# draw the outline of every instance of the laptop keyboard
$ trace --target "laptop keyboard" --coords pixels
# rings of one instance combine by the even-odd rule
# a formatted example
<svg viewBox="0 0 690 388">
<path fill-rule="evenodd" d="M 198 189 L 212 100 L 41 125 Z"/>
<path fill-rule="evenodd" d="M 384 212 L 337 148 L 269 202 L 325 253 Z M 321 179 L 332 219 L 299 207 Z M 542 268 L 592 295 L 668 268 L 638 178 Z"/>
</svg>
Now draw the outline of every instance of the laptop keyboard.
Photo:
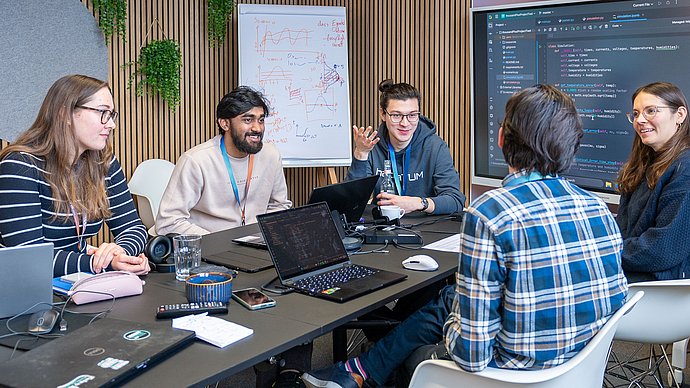
<svg viewBox="0 0 690 388">
<path fill-rule="evenodd" d="M 303 279 L 294 283 L 296 287 L 314 293 L 333 288 L 335 285 L 345 283 L 357 279 L 367 277 L 379 272 L 377 269 L 355 265 L 350 265 L 338 269 Z"/>
</svg>

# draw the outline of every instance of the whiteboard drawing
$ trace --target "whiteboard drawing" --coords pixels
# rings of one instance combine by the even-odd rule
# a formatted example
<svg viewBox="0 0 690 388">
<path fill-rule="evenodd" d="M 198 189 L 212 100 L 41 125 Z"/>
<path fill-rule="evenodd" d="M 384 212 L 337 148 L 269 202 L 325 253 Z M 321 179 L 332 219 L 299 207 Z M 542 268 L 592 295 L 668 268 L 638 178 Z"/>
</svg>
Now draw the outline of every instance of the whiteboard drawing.
<svg viewBox="0 0 690 388">
<path fill-rule="evenodd" d="M 351 151 L 346 16 L 343 7 L 284 6 L 239 4 L 240 84 L 254 87 L 266 96 L 273 111 L 267 119 L 264 141 L 276 143 L 281 152 L 285 165 L 304 166 L 349 165 L 351 160 Z"/>
</svg>

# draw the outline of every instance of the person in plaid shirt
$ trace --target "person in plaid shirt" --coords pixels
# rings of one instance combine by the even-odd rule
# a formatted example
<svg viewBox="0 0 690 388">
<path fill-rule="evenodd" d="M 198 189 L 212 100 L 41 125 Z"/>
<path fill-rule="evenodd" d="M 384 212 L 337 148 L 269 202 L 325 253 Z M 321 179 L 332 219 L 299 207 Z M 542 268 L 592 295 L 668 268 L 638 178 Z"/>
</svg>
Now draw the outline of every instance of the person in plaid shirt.
<svg viewBox="0 0 690 388">
<path fill-rule="evenodd" d="M 627 283 L 621 267 L 622 239 L 614 217 L 600 198 L 570 183 L 558 175 L 567 170 L 573 160 L 583 133 L 582 125 L 572 98 L 552 86 L 537 85 L 518 92 L 509 99 L 498 142 L 509 168 L 509 174 L 503 181 L 502 187 L 481 195 L 467 209 L 462 226 L 459 263 L 455 284 L 445 287 L 436 298 L 412 315 L 360 357 L 320 370 L 305 373 L 301 378 L 310 387 L 361 387 L 364 380 L 370 385 L 383 384 L 392 372 L 418 347 L 443 341 L 450 357 L 462 368 L 469 371 L 480 371 L 488 366 L 519 369 L 542 369 L 562 364 L 579 352 L 624 302 L 627 294 Z"/>
</svg>

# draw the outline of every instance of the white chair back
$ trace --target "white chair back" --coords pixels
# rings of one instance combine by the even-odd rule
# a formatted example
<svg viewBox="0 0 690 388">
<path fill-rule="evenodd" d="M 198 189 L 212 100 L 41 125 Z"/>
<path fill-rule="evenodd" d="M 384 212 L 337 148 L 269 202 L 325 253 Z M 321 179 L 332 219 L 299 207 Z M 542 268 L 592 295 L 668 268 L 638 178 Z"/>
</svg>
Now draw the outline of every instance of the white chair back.
<svg viewBox="0 0 690 388">
<path fill-rule="evenodd" d="M 668 344 L 683 340 L 690 337 L 690 278 L 680 280 L 654 281 L 629 284 L 629 293 L 633 293 L 641 291 L 645 292 L 645 297 L 631 313 L 622 319 L 613 339 L 649 344 Z"/>
<path fill-rule="evenodd" d="M 155 224 L 155 220 L 161 199 L 175 166 L 174 164 L 166 160 L 158 159 L 149 159 L 139 164 L 135 170 L 128 184 L 131 194 L 136 197 L 137 207 L 138 212 L 143 224 L 148 228 L 152 228 Z"/>
<path fill-rule="evenodd" d="M 487 388 L 527 387 L 534 388 L 591 387 L 602 387 L 609 349 L 616 329 L 622 316 L 632 309 L 645 293 L 643 291 L 629 297 L 627 302 L 613 315 L 601 329 L 579 353 L 570 360 L 563 364 L 549 369 L 530 371 L 493 368 L 488 368 L 476 373 L 467 372 L 458 367 L 454 361 L 442 360 L 428 360 L 423 362 L 416 368 L 409 387 L 421 388 L 460 387 Z"/>
</svg>

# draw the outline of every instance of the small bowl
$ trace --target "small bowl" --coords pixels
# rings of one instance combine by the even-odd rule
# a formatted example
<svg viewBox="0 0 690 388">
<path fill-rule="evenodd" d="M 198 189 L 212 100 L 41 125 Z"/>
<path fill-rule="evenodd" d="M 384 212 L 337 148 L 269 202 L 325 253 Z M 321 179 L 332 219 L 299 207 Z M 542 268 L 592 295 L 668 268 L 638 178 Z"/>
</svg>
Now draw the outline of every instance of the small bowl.
<svg viewBox="0 0 690 388">
<path fill-rule="evenodd" d="M 228 303 L 232 295 L 232 283 L 233 277 L 230 273 L 212 272 L 202 273 L 190 276 L 186 280 L 186 297 L 190 303 L 209 302 L 215 302 Z"/>
</svg>

